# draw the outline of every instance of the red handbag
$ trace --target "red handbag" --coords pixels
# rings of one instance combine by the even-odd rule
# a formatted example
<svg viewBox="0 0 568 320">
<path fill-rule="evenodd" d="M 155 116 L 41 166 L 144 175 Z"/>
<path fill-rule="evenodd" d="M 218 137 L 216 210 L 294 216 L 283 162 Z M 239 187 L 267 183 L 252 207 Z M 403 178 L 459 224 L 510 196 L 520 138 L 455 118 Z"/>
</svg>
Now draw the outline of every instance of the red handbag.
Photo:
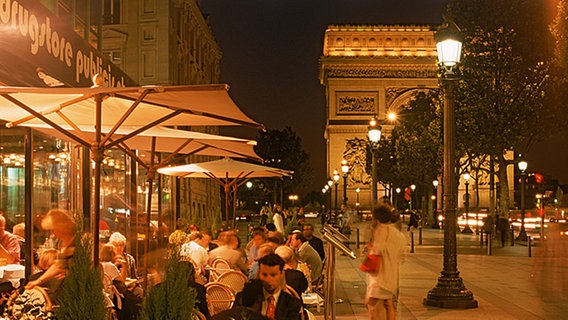
<svg viewBox="0 0 568 320">
<path fill-rule="evenodd" d="M 382 260 L 382 256 L 380 255 L 370 254 L 366 254 L 365 258 L 361 264 L 360 263 L 359 269 L 364 272 L 371 273 L 377 273 L 380 269 L 381 262 Z"/>
</svg>

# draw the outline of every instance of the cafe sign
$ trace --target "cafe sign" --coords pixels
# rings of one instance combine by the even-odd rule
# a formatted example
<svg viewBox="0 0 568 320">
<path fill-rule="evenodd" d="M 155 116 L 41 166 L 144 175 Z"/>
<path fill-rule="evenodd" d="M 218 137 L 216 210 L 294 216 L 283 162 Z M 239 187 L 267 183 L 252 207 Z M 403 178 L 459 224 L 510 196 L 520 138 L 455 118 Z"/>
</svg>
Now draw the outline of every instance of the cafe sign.
<svg viewBox="0 0 568 320">
<path fill-rule="evenodd" d="M 53 14 L 37 0 L 0 0 L 0 83 L 13 86 L 56 87 L 87 87 L 92 85 L 92 77 L 96 74 L 102 75 L 106 86 L 113 87 L 133 86 L 137 84 L 95 49 L 58 17 Z"/>
</svg>

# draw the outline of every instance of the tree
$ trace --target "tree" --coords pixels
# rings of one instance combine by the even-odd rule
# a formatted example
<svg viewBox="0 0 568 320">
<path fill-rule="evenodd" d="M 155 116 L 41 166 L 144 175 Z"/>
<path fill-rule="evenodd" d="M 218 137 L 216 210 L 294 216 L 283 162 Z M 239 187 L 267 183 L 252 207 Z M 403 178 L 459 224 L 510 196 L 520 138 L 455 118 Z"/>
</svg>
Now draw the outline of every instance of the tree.
<svg viewBox="0 0 568 320">
<path fill-rule="evenodd" d="M 196 295 L 196 290 L 189 286 L 190 268 L 194 267 L 189 263 L 181 263 L 178 250 L 171 250 L 167 260 L 163 263 L 166 265 L 165 278 L 163 282 L 150 288 L 147 296 L 143 304 L 141 319 L 147 320 L 170 319 L 190 319 L 195 305 Z"/>
<path fill-rule="evenodd" d="M 558 135 L 564 135 L 568 134 L 568 118 L 565 101 L 568 101 L 568 93 L 565 89 L 568 82 L 568 4 L 567 0 L 558 0 L 557 13 L 551 29 L 555 43 L 555 68 L 552 69 L 556 71 L 555 77 L 552 81 L 553 94 L 546 96 L 554 101 L 547 103 L 550 105 L 556 107 L 556 110 L 550 110 L 555 117 L 562 116 L 558 121 L 561 125 L 554 129 Z"/>
<path fill-rule="evenodd" d="M 106 318 L 107 311 L 103 293 L 103 287 L 101 275 L 101 270 L 95 267 L 91 258 L 92 238 L 87 234 L 81 234 L 82 222 L 79 222 L 75 238 L 75 249 L 73 255 L 73 263 L 70 265 L 68 274 L 63 281 L 59 300 L 60 308 L 56 310 L 56 315 L 57 319 L 89 319 L 102 320 Z"/>
<path fill-rule="evenodd" d="M 496 173 L 500 182 L 500 216 L 508 217 L 509 201 L 509 193 L 506 168 L 514 161 L 505 157 L 508 151 L 526 150 L 531 141 L 545 137 L 547 133 L 543 124 L 553 106 L 547 103 L 547 95 L 551 94 L 550 67 L 553 61 L 551 35 L 547 25 L 545 0 L 486 0 L 474 1 L 452 0 L 449 5 L 448 15 L 452 15 L 464 34 L 462 63 L 460 64 L 461 80 L 456 101 L 457 145 L 463 156 L 478 157 L 485 154 L 496 162 Z"/>
<path fill-rule="evenodd" d="M 308 162 L 309 158 L 309 154 L 302 149 L 302 143 L 301 138 L 288 126 L 281 130 L 274 129 L 265 131 L 260 131 L 256 139 L 258 143 L 254 150 L 264 161 L 266 165 L 274 167 L 294 171 L 292 179 L 286 178 L 281 180 L 283 193 L 288 194 L 308 184 L 312 177 L 313 171 Z M 272 184 L 264 178 L 264 186 L 274 186 L 273 191 L 276 196 L 278 185 L 277 187 L 278 180 L 275 180 Z M 275 196 L 274 202 L 278 202 Z"/>
<path fill-rule="evenodd" d="M 411 184 L 417 184 L 421 195 L 428 198 L 432 187 L 430 182 L 440 174 L 442 162 L 441 156 L 443 147 L 441 139 L 440 122 L 440 115 L 437 108 L 438 102 L 438 91 L 420 91 L 415 94 L 408 104 L 398 114 L 399 121 L 395 126 L 390 137 L 386 137 L 379 142 L 378 151 L 378 164 L 379 180 L 385 185 L 390 184 L 396 187 L 405 187 Z M 370 172 L 370 161 L 367 172 Z M 429 214 L 432 210 L 426 210 Z M 428 215 L 428 220 L 432 217 Z"/>
</svg>

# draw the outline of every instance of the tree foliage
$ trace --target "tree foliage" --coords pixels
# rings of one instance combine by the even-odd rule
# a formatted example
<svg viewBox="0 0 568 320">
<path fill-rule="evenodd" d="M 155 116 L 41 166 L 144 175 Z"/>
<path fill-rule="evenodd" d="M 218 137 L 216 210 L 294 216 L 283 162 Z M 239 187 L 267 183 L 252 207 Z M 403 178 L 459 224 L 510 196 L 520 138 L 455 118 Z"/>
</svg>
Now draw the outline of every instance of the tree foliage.
<svg viewBox="0 0 568 320">
<path fill-rule="evenodd" d="M 553 62 L 552 38 L 547 25 L 545 0 L 484 0 L 474 1 L 454 0 L 450 2 L 448 15 L 452 15 L 465 36 L 462 61 L 460 65 L 461 79 L 456 102 L 457 139 L 458 149 L 462 151 L 462 155 L 477 158 L 481 155 L 487 155 L 496 160 L 501 193 L 500 214 L 507 217 L 509 206 L 506 168 L 512 162 L 504 156 L 508 150 L 525 151 L 532 141 L 543 138 L 548 134 L 547 130 L 554 122 L 552 99 L 546 97 L 553 93 L 551 82 L 551 66 Z"/>
<path fill-rule="evenodd" d="M 437 106 L 437 99 L 438 93 L 434 91 L 420 91 L 415 94 L 408 104 L 398 114 L 398 120 L 393 129 L 391 135 L 380 140 L 377 152 L 378 177 L 380 182 L 386 185 L 391 184 L 397 187 L 404 187 L 414 183 L 428 183 L 438 176 L 441 170 L 441 164 L 442 144 L 440 126 L 440 116 Z M 367 172 L 371 173 L 371 157 L 368 156 Z"/>
<path fill-rule="evenodd" d="M 281 130 L 273 129 L 264 131 L 260 131 L 256 139 L 258 143 L 254 150 L 264 161 L 266 165 L 283 169 L 290 170 L 294 172 L 292 179 L 284 178 L 282 187 L 284 194 L 293 192 L 309 182 L 312 176 L 313 171 L 308 162 L 309 158 L 309 154 L 302 149 L 302 142 L 300 137 L 288 126 Z M 265 181 L 264 185 L 267 186 L 266 191 L 270 192 L 275 191 L 268 188 L 275 184 Z"/>
<path fill-rule="evenodd" d="M 104 320 L 106 316 L 107 311 L 103 294 L 103 288 L 101 270 L 94 267 L 91 257 L 92 243 L 92 238 L 88 234 L 82 235 L 80 231 L 83 228 L 77 228 L 75 239 L 75 249 L 73 255 L 73 261 L 70 265 L 68 274 L 63 281 L 59 298 L 60 307 L 56 311 L 56 315 L 57 319 L 90 320 Z"/>
<path fill-rule="evenodd" d="M 189 285 L 190 268 L 193 267 L 188 263 L 180 263 L 180 258 L 178 250 L 171 250 L 166 263 L 166 267 L 165 278 L 163 282 L 150 288 L 143 305 L 141 319 L 148 320 L 171 319 L 190 319 L 195 305 L 196 295 L 196 290 Z"/>
</svg>

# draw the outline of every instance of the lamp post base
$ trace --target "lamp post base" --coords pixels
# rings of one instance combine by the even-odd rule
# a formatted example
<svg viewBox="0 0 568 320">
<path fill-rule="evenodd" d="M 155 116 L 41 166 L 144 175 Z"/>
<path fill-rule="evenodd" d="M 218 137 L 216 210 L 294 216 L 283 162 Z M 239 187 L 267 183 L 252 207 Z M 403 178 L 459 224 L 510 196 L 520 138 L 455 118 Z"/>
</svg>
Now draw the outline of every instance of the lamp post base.
<svg viewBox="0 0 568 320">
<path fill-rule="evenodd" d="M 519 234 L 516 239 L 518 241 L 528 241 L 528 237 L 525 229 L 524 226 L 521 226 L 521 228 Z"/>
<path fill-rule="evenodd" d="M 469 225 L 466 225 L 462 231 L 460 232 L 463 234 L 473 234 L 473 232 L 471 228 L 470 229 Z"/>
<path fill-rule="evenodd" d="M 429 291 L 427 296 L 423 302 L 425 305 L 442 308 L 455 309 L 462 309 L 477 308 L 479 303 L 473 298 L 473 293 L 465 288 L 462 278 L 459 276 L 459 272 L 451 273 L 442 271 L 442 275 L 438 279 L 437 285 Z"/>
</svg>

